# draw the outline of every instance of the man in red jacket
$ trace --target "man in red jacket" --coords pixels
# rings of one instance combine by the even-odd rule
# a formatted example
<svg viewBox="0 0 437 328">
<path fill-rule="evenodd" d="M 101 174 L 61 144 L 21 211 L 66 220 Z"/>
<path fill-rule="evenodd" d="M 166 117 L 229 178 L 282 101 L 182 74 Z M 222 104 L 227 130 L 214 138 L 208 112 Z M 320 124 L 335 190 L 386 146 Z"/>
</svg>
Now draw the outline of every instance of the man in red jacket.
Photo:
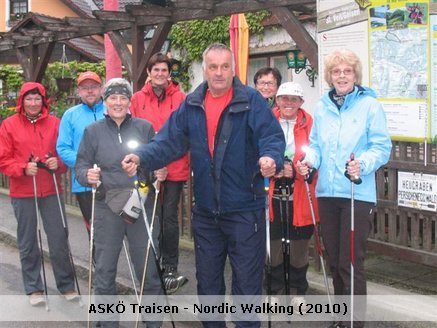
<svg viewBox="0 0 437 328">
<path fill-rule="evenodd" d="M 38 305 L 46 302 L 43 296 L 44 286 L 40 275 L 41 267 L 41 255 L 37 240 L 37 215 L 39 211 L 47 237 L 51 262 L 57 287 L 67 300 L 77 299 L 78 295 L 75 289 L 73 269 L 69 260 L 68 251 L 67 234 L 64 227 L 52 174 L 41 167 L 43 165 L 55 174 L 59 188 L 61 207 L 64 208 L 63 195 L 61 184 L 61 174 L 66 172 L 67 168 L 59 158 L 56 152 L 56 144 L 60 120 L 56 117 L 49 114 L 45 88 L 41 84 L 33 82 L 25 82 L 21 88 L 16 108 L 16 114 L 4 120 L 0 128 L 0 171 L 10 178 L 10 193 L 11 201 L 17 221 L 17 242 L 19 247 L 23 281 L 26 294 L 30 296 L 29 300 L 31 305 Z"/>
<path fill-rule="evenodd" d="M 181 90 L 178 84 L 170 79 L 171 67 L 170 59 L 162 53 L 156 53 L 149 60 L 147 67 L 148 80 L 142 89 L 134 94 L 132 98 L 130 110 L 133 116 L 143 118 L 152 123 L 154 129 L 158 133 L 172 112 L 176 110 L 185 98 L 185 94 Z M 188 179 L 190 170 L 189 165 L 188 154 L 167 165 L 168 173 L 167 180 L 161 184 L 161 190 L 163 189 L 162 219 L 163 225 L 162 234 L 162 262 L 164 270 L 164 281 L 166 289 L 169 293 L 173 293 L 180 287 L 187 282 L 187 278 L 177 273 L 178 259 L 179 237 L 178 206 L 182 189 L 185 181 Z"/>
</svg>

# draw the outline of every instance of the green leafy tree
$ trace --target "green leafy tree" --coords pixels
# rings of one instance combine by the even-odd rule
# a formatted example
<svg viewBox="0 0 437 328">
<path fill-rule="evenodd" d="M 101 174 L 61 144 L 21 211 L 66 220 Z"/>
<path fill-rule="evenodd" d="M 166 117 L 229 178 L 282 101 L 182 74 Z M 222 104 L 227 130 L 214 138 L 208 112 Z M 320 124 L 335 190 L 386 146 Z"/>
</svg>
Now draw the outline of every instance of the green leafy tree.
<svg viewBox="0 0 437 328">
<path fill-rule="evenodd" d="M 15 95 L 17 95 L 19 90 L 21 86 L 24 82 L 24 78 L 20 72 L 20 67 L 13 65 L 0 65 L 0 78 L 3 82 L 2 89 L 0 95 L 0 118 L 2 119 L 12 115 L 15 113 Z"/>
</svg>

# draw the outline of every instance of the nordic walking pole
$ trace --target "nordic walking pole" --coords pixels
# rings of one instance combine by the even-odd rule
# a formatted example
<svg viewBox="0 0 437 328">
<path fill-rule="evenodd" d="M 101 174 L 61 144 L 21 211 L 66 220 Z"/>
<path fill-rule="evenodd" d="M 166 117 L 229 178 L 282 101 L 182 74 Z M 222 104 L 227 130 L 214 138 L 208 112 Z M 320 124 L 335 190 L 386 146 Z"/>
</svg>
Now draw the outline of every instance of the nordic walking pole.
<svg viewBox="0 0 437 328">
<path fill-rule="evenodd" d="M 351 181 L 351 218 L 350 241 L 350 267 L 351 275 L 350 279 L 351 299 L 351 328 L 353 328 L 354 318 L 353 319 L 354 311 L 354 274 L 355 258 L 354 243 L 355 239 L 354 230 L 354 187 L 355 184 L 361 184 L 362 180 L 359 176 L 350 176 L 347 171 L 347 168 L 350 161 L 354 161 L 354 153 L 350 153 L 350 160 L 346 164 L 345 176 Z"/>
<path fill-rule="evenodd" d="M 147 246 L 145 258 L 145 262 L 141 281 L 140 288 L 140 293 L 138 298 L 138 305 L 141 305 L 143 294 L 143 289 L 145 284 L 145 280 L 147 271 L 149 254 L 150 254 L 151 242 L 149 238 L 149 240 Z M 155 187 L 155 196 L 153 208 L 152 212 L 151 229 L 151 235 L 153 235 L 153 231 L 154 223 L 159 195 L 160 189 L 160 182 L 156 180 Z M 138 327 L 139 319 L 139 314 L 137 315 L 136 324 L 136 328 Z"/>
<path fill-rule="evenodd" d="M 328 281 L 325 265 L 322 247 L 321 246 L 321 241 L 315 216 L 314 207 L 311 192 L 309 186 L 309 179 L 310 173 L 304 176 L 305 187 L 307 194 L 313 226 L 314 226 L 314 239 L 322 270 L 328 301 L 330 308 L 332 308 L 332 301 Z M 300 159 L 301 163 L 304 160 L 305 154 Z M 334 315 L 331 310 L 331 315 L 334 321 L 335 319 Z M 307 148 L 304 145 L 303 150 L 305 152 Z"/>
<path fill-rule="evenodd" d="M 36 176 L 34 175 L 31 177 L 33 178 L 33 182 L 34 196 L 36 212 L 37 220 L 37 228 L 39 247 L 40 252 L 41 264 L 43 276 L 44 291 L 45 295 L 46 307 L 45 305 L 46 311 L 49 311 L 47 285 L 45 267 L 43 249 L 42 245 L 41 226 L 41 220 L 38 203 L 37 192 Z"/>
<path fill-rule="evenodd" d="M 282 235 L 281 239 L 283 259 L 283 272 L 284 280 L 285 294 L 286 298 L 290 296 L 290 227 L 289 216 L 290 216 L 289 209 L 289 198 L 290 194 L 289 187 L 285 178 L 284 177 L 279 186 L 280 201 L 279 205 L 279 209 L 281 221 L 281 231 Z M 289 300 L 287 298 L 287 305 Z M 283 207 L 285 206 L 285 212 Z"/>
<path fill-rule="evenodd" d="M 286 289 L 286 296 L 290 296 L 290 251 L 291 253 L 290 246 L 290 228 L 292 221 L 292 219 L 290 215 L 290 201 L 289 203 L 290 189 L 288 183 L 285 188 L 286 189 L 285 206 L 285 214 L 286 218 L 285 223 L 285 228 L 286 238 L 285 242 L 286 250 L 286 255 L 285 259 L 286 271 L 287 278 L 285 287 Z M 288 303 L 289 299 L 288 301 L 287 299 L 287 305 Z"/>
<path fill-rule="evenodd" d="M 136 176 L 134 176 L 135 180 L 135 184 L 137 193 L 140 200 L 141 209 L 148 237 L 149 238 L 148 243 L 149 248 L 149 244 L 155 257 L 155 262 L 159 278 L 160 278 L 161 286 L 167 304 L 169 307 L 169 302 L 167 292 L 165 288 L 161 270 L 160 267 L 158 253 L 154 244 L 152 232 L 153 232 L 153 224 L 151 227 L 149 224 L 145 207 L 144 203 L 141 199 L 141 194 L 139 188 L 139 183 Z M 143 287 L 145 283 L 145 279 L 147 267 L 147 262 L 148 256 L 147 256 L 145 260 L 144 273 L 143 275 L 142 288 L 140 291 L 140 302 L 143 294 Z M 157 197 L 159 192 L 158 191 L 155 199 L 154 208 L 152 214 L 156 214 L 156 209 L 155 204 L 157 204 Z M 173 328 L 175 328 L 175 325 L 172 314 L 170 312 L 170 317 Z M 136 323 L 136 328 L 138 327 L 139 318 L 139 314 L 138 312 Z M 155 215 L 152 219 L 152 225 L 154 222 Z M 146 250 L 146 256 L 148 254 Z M 157 186 L 159 188 L 158 183 Z"/>
<path fill-rule="evenodd" d="M 66 224 L 66 222 L 62 205 L 57 181 L 55 171 L 50 169 L 43 163 L 42 163 L 47 170 L 51 173 L 53 178 L 56 194 L 60 212 L 64 231 L 66 236 L 67 241 L 67 245 L 70 263 L 77 290 L 79 297 L 79 306 L 81 307 L 85 304 L 83 304 L 79 285 L 76 272 L 73 258 L 71 250 L 71 246 L 69 240 L 68 230 Z"/>
<path fill-rule="evenodd" d="M 269 197 L 270 181 L 268 177 L 264 177 L 264 188 L 266 195 L 265 209 L 266 223 L 266 247 L 267 275 L 267 294 L 268 302 L 270 305 L 271 299 L 271 285 L 272 281 L 271 262 L 270 237 L 270 230 Z M 271 328 L 271 315 L 272 314 L 268 313 L 268 328 Z"/>
<path fill-rule="evenodd" d="M 97 187 L 94 183 L 92 186 L 92 199 L 91 214 L 90 231 L 90 235 L 89 258 L 89 268 L 88 291 L 88 299 L 87 322 L 87 327 L 90 328 L 91 326 L 89 306 L 91 305 L 91 298 L 92 276 L 92 267 L 93 253 L 94 233 L 94 229 L 95 209 L 95 205 L 96 191 Z M 93 169 L 97 169 L 98 168 L 97 164 L 93 164 Z"/>
<path fill-rule="evenodd" d="M 139 301 L 137 289 L 134 276 L 132 267 L 130 258 L 125 240 L 123 237 L 123 246 L 125 253 L 129 270 L 131 278 L 133 285 L 134 291 L 138 302 L 138 299 Z"/>
<path fill-rule="evenodd" d="M 280 182 L 279 189 L 279 212 L 281 223 L 281 235 L 282 233 L 281 241 L 283 260 L 283 272 L 284 284 L 286 292 L 286 295 L 289 295 L 289 286 L 288 282 L 289 282 L 288 266 L 286 263 L 289 255 L 286 243 L 286 226 L 287 222 L 284 218 L 284 214 L 283 205 L 287 200 L 285 187 Z"/>
</svg>

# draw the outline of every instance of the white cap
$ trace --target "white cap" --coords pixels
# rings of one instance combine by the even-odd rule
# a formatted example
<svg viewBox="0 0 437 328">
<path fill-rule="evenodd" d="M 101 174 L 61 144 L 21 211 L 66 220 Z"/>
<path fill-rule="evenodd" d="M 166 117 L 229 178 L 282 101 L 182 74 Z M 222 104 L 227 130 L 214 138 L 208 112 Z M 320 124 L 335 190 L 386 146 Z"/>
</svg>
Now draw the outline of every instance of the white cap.
<svg viewBox="0 0 437 328">
<path fill-rule="evenodd" d="M 286 95 L 293 96 L 298 96 L 302 98 L 303 98 L 303 90 L 300 84 L 295 82 L 286 82 L 282 84 L 279 86 L 276 96 L 282 96 Z"/>
</svg>

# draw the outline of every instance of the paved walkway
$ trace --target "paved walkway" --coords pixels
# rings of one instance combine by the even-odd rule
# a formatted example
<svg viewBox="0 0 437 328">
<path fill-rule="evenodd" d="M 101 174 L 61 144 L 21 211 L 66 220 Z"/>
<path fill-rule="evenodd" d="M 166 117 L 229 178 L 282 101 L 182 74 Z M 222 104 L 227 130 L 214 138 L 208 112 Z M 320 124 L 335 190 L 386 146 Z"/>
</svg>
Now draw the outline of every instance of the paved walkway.
<svg viewBox="0 0 437 328">
<path fill-rule="evenodd" d="M 395 318 L 399 315 L 399 320 L 410 320 L 410 322 L 392 324 L 384 324 L 370 323 L 366 326 L 377 327 L 437 327 L 437 310 L 437 268 L 405 262 L 386 257 L 369 254 L 366 266 L 369 279 L 368 288 L 368 295 L 390 295 L 386 297 L 370 297 L 368 316 L 372 317 L 376 311 L 381 311 L 391 318 Z M 78 276 L 83 279 L 87 279 L 88 265 L 88 254 L 89 248 L 85 228 L 79 212 L 76 208 L 67 206 L 67 217 L 70 234 L 70 242 Z M 7 190 L 0 189 L 0 239 L 14 246 L 16 238 L 16 224 L 9 198 L 6 194 Z M 183 295 L 196 295 L 196 289 L 194 257 L 192 251 L 192 242 L 182 240 L 181 247 L 179 271 L 188 277 L 189 281 L 177 294 Z M 117 280 L 120 293 L 132 293 L 132 284 L 125 255 L 122 251 L 119 263 L 119 272 Z M 314 270 L 314 261 L 319 259 L 312 259 L 311 269 L 308 275 L 310 287 L 309 295 L 322 295 L 326 293 L 322 275 Z M 230 270 L 227 266 L 226 273 L 227 286 L 230 286 Z M 199 323 L 190 323 L 188 327 L 198 327 Z M 412 321 L 425 321 L 422 326 L 419 322 L 412 325 Z M 320 322 L 313 327 L 325 327 Z M 428 309 L 430 305 L 435 306 L 433 311 Z M 419 295 L 424 294 L 429 295 L 426 299 Z M 410 317 L 406 319 L 402 317 L 408 313 Z M 88 292 L 82 290 L 82 295 Z M 279 327 L 276 322 L 273 327 Z M 415 311 L 420 308 L 424 311 Z"/>
</svg>

